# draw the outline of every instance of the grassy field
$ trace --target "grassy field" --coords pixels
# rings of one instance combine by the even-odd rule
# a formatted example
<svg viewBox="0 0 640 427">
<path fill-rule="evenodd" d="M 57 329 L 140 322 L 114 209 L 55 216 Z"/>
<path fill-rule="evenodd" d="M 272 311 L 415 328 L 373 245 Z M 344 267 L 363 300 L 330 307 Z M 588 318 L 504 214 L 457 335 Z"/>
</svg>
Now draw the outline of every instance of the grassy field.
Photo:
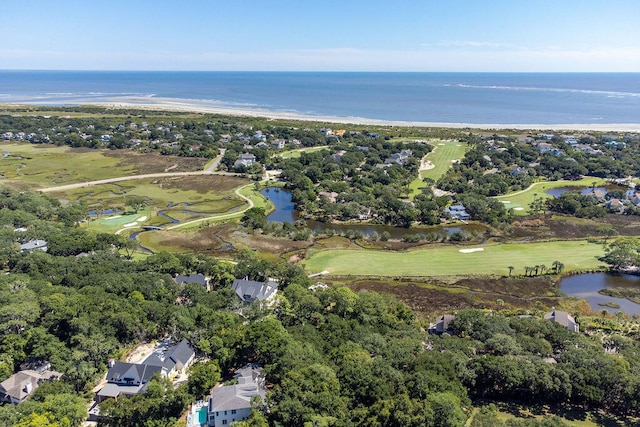
<svg viewBox="0 0 640 427">
<path fill-rule="evenodd" d="M 202 170 L 206 159 L 171 156 L 164 156 L 154 153 L 138 153 L 127 150 L 98 150 L 83 148 L 60 147 L 48 144 L 12 143 L 1 143 L 0 148 L 3 153 L 9 153 L 7 157 L 0 158 L 0 176 L 5 182 L 17 185 L 25 185 L 35 188 L 48 187 L 139 174 L 173 171 L 174 172 Z"/>
<path fill-rule="evenodd" d="M 432 169 L 420 171 L 419 177 L 414 180 L 410 185 L 411 193 L 410 197 L 412 198 L 419 194 L 421 189 L 427 186 L 422 180 L 428 178 L 436 180 L 443 176 L 451 166 L 452 161 L 460 159 L 464 156 L 467 148 L 466 143 L 455 141 L 438 141 L 430 143 L 435 146 L 433 151 L 426 155 L 426 160 L 430 161 L 435 166 Z"/>
<path fill-rule="evenodd" d="M 302 148 L 285 151 L 274 154 L 274 157 L 280 157 L 284 159 L 292 158 L 296 158 L 300 157 L 303 152 L 307 152 L 308 153 L 320 151 L 329 147 L 325 145 L 326 146 L 308 147 Z"/>
<path fill-rule="evenodd" d="M 118 158 L 105 156 L 102 151 L 77 148 L 61 147 L 45 144 L 10 144 L 2 143 L 1 147 L 2 151 L 10 153 L 8 157 L 0 159 L 0 176 L 8 181 L 25 184 L 36 187 L 44 187 L 127 175 L 135 172 L 133 165 L 122 165 Z"/>
<path fill-rule="evenodd" d="M 516 215 L 527 215 L 529 210 L 529 206 L 533 201 L 535 197 L 551 198 L 551 195 L 546 194 L 547 190 L 554 188 L 571 186 L 582 187 L 591 187 L 595 182 L 596 186 L 604 185 L 606 182 L 603 178 L 590 177 L 586 177 L 576 181 L 563 180 L 550 182 L 545 181 L 535 183 L 527 189 L 510 194 L 496 197 L 496 199 L 502 202 L 507 209 L 514 209 Z"/>
<path fill-rule="evenodd" d="M 523 275 L 525 266 L 545 265 L 549 268 L 556 259 L 565 265 L 565 271 L 583 270 L 598 268 L 601 264 L 596 258 L 604 254 L 603 245 L 582 241 L 554 241 L 538 243 L 518 243 L 480 246 L 464 248 L 459 246 L 441 246 L 404 252 L 395 252 L 364 250 L 327 250 L 314 253 L 304 264 L 306 270 L 312 273 L 326 270 L 335 275 L 415 276 L 466 275 L 508 275 L 508 266 L 514 266 L 513 275 Z M 484 249 L 476 252 L 461 253 L 460 249 Z"/>
</svg>

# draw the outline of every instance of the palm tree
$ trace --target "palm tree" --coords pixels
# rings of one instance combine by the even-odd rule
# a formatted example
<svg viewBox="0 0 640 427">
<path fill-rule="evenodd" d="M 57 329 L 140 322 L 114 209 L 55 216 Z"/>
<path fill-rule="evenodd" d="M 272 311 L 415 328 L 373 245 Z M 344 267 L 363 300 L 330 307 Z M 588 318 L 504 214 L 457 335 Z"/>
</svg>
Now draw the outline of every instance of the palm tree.
<svg viewBox="0 0 640 427">
<path fill-rule="evenodd" d="M 513 265 L 508 267 L 509 271 L 509 277 L 511 277 L 512 273 L 512 272 L 514 269 Z"/>
<path fill-rule="evenodd" d="M 543 275 L 547 269 L 546 265 L 542 264 L 541 266 L 540 264 L 540 271 L 541 269 L 540 274 L 542 274 Z"/>
</svg>

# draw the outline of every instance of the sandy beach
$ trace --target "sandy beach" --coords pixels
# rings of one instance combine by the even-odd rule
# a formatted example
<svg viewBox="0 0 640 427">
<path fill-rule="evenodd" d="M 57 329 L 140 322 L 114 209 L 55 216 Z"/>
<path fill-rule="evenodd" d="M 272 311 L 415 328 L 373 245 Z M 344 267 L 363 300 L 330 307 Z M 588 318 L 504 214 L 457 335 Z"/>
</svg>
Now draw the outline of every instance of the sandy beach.
<svg viewBox="0 0 640 427">
<path fill-rule="evenodd" d="M 359 125 L 450 128 L 463 129 L 492 130 L 535 130 L 568 131 L 634 132 L 640 132 L 640 123 L 628 123 L 612 124 L 608 123 L 548 124 L 498 124 L 454 123 L 419 121 L 401 121 L 385 120 L 357 117 L 348 117 L 317 115 L 308 115 L 292 112 L 237 107 L 215 102 L 190 99 L 182 99 L 147 97 L 112 97 L 95 99 L 88 98 L 70 99 L 65 100 L 65 105 L 89 105 L 102 106 L 108 108 L 134 108 L 148 110 L 172 111 L 206 113 L 235 116 L 262 117 L 276 119 Z M 52 104 L 42 99 L 24 99 L 11 104 L 39 105 L 44 106 Z"/>
</svg>

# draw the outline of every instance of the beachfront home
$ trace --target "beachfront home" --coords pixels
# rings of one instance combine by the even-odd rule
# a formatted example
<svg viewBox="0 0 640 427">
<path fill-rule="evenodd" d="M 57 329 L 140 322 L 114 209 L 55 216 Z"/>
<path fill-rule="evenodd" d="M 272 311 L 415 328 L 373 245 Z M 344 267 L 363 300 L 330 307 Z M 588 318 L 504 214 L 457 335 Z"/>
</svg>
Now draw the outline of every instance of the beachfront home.
<svg viewBox="0 0 640 427">
<path fill-rule="evenodd" d="M 237 370 L 234 376 L 237 382 L 237 384 L 213 388 L 208 401 L 207 416 L 207 425 L 211 427 L 224 427 L 230 425 L 234 422 L 243 420 L 249 417 L 252 407 L 252 400 L 258 396 L 264 403 L 266 393 L 264 385 L 264 376 L 261 368 L 255 367 L 248 365 L 241 369 Z"/>
</svg>

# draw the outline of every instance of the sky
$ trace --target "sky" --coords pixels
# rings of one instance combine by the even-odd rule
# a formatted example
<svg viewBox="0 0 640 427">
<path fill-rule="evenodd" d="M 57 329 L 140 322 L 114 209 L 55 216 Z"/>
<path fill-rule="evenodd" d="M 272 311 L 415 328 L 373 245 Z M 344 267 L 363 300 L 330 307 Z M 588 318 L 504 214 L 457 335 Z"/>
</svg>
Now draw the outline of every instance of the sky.
<svg viewBox="0 0 640 427">
<path fill-rule="evenodd" d="M 117 70 L 285 71 L 350 71 L 519 72 L 640 72 L 640 0 L 263 0 L 0 0 L 1 31 L 0 40 L 0 69 Z"/>
</svg>

